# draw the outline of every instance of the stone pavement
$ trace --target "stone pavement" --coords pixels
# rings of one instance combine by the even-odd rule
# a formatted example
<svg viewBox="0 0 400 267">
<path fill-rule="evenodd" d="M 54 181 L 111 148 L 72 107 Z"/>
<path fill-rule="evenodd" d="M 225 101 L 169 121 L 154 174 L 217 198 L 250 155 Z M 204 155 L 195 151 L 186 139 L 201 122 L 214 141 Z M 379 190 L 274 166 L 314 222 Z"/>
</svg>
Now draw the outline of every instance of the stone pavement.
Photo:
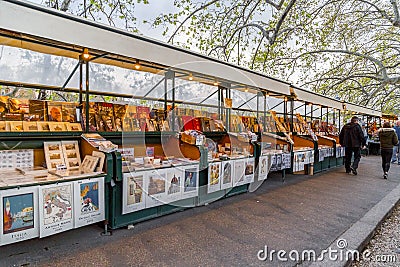
<svg viewBox="0 0 400 267">
<path fill-rule="evenodd" d="M 400 165 L 392 165 L 388 181 L 382 179 L 380 157 L 376 156 L 362 157 L 358 176 L 345 174 L 343 167 L 337 168 L 311 176 L 295 175 L 288 175 L 285 184 L 281 182 L 280 175 L 272 176 L 254 193 L 243 194 L 215 202 L 206 206 L 190 209 L 148 221 L 135 225 L 134 229 L 122 229 L 114 230 L 111 236 L 101 236 L 102 229 L 96 226 L 91 226 L 80 228 L 42 239 L 37 239 L 0 247 L 0 266 L 193 266 L 294 266 L 299 263 L 306 266 L 313 262 L 307 261 L 301 262 L 301 253 L 305 250 L 314 250 L 318 256 L 321 251 L 329 247 L 341 236 L 351 237 L 358 234 L 347 234 L 349 229 L 363 221 L 364 216 L 368 215 L 368 222 L 375 217 L 377 224 L 387 212 L 377 212 L 376 209 L 390 210 L 391 206 L 388 202 L 378 205 L 383 200 L 400 184 Z M 282 249 L 288 253 L 280 256 L 289 260 L 279 262 L 277 251 Z M 299 252 L 299 262 L 290 260 L 289 253 L 293 259 L 297 257 L 293 249 Z M 268 258 L 264 261 L 259 260 L 258 256 Z M 350 244 L 355 240 L 345 240 Z M 395 203 L 399 200 L 391 198 Z"/>
</svg>

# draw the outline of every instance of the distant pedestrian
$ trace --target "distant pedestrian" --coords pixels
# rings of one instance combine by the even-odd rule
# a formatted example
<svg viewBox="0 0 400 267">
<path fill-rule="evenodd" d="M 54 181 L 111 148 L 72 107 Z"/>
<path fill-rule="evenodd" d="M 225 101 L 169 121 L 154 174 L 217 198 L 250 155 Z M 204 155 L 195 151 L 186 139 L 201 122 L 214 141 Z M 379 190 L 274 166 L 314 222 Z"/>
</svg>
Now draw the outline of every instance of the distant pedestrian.
<svg viewBox="0 0 400 267">
<path fill-rule="evenodd" d="M 391 126 L 389 122 L 384 122 L 383 126 L 382 128 L 378 130 L 378 134 L 380 141 L 381 150 L 382 162 L 382 167 L 384 174 L 384 179 L 388 179 L 388 172 L 390 168 L 390 161 L 392 157 L 393 151 L 393 147 L 398 145 L 399 141 L 396 133 L 394 128 L 391 128 Z"/>
<path fill-rule="evenodd" d="M 393 153 L 391 161 L 392 163 L 396 163 L 396 160 L 399 166 L 400 164 L 400 142 L 398 145 L 393 147 Z M 396 125 L 394 127 L 395 130 L 398 138 L 400 141 L 400 121 L 399 119 L 396 123 Z"/>
<path fill-rule="evenodd" d="M 345 147 L 345 164 L 346 174 L 351 172 L 355 175 L 357 175 L 358 164 L 359 164 L 361 157 L 361 148 L 365 147 L 366 143 L 362 129 L 358 122 L 359 120 L 357 116 L 353 116 L 350 122 L 343 126 L 342 130 L 340 131 L 339 138 L 339 142 L 341 146 Z M 352 165 L 351 160 L 353 155 L 354 152 L 354 160 Z"/>
</svg>

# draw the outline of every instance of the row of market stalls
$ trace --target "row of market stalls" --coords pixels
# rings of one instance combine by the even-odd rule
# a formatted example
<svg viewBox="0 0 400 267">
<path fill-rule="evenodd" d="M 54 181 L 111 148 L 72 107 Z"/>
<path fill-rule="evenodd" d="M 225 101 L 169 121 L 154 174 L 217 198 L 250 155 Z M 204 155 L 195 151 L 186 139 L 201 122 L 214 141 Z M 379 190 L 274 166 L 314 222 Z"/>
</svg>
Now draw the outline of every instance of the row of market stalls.
<svg viewBox="0 0 400 267">
<path fill-rule="evenodd" d="M 23 1 L 0 1 L 0 93 L 0 153 L 2 174 L 0 178 L 0 205 L 1 211 L 0 246 L 37 237 L 44 237 L 93 223 L 102 223 L 106 234 L 109 228 L 117 228 L 187 208 L 207 204 L 218 199 L 245 192 L 267 179 L 270 172 L 282 172 L 283 180 L 287 172 L 295 174 L 311 174 L 342 165 L 344 152 L 338 143 L 338 130 L 354 113 L 363 116 L 368 124 L 379 120 L 381 112 L 324 96 L 302 89 L 280 80 L 189 51 L 114 28 Z"/>
</svg>

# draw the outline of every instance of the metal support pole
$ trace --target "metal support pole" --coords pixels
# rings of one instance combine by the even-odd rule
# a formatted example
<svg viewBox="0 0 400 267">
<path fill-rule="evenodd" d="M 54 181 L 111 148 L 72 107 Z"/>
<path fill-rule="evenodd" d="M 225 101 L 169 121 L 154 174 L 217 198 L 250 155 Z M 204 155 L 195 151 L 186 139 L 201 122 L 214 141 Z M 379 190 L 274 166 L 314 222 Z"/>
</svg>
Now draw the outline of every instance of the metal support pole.
<svg viewBox="0 0 400 267">
<path fill-rule="evenodd" d="M 86 117 L 86 123 L 85 121 L 86 127 L 86 132 L 89 132 L 89 62 L 86 62 L 86 96 L 85 94 L 86 107 L 85 111 Z"/>
<path fill-rule="evenodd" d="M 264 111 L 263 126 L 263 130 L 265 133 L 267 128 L 266 125 L 266 116 L 267 98 L 266 93 L 264 93 Z"/>
<path fill-rule="evenodd" d="M 79 67 L 80 72 L 79 77 L 79 121 L 84 121 L 82 120 L 83 112 L 83 63 L 81 59 L 80 58 Z M 85 119 L 88 120 L 88 118 Z M 87 106 L 86 109 L 88 108 Z"/>
<path fill-rule="evenodd" d="M 171 109 L 172 125 L 172 131 L 175 131 L 175 75 L 173 75 L 172 80 L 172 105 Z M 167 119 L 168 112 L 169 111 L 165 110 L 165 119 Z"/>
<path fill-rule="evenodd" d="M 290 113 L 291 117 L 290 120 L 290 132 L 293 132 L 294 130 L 294 106 L 295 102 L 294 104 L 294 100 L 292 97 L 290 101 L 291 103 L 291 109 Z"/>
</svg>

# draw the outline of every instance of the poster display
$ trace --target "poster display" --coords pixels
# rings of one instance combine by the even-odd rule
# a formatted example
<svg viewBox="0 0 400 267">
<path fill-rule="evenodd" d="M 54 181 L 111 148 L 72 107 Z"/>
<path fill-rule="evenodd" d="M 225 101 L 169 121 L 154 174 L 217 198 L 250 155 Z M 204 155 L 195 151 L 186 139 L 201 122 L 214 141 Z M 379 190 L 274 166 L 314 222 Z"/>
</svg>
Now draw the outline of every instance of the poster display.
<svg viewBox="0 0 400 267">
<path fill-rule="evenodd" d="M 258 171 L 258 180 L 260 181 L 265 180 L 267 179 L 270 167 L 270 163 L 269 158 L 268 156 L 260 156 L 259 160 Z"/>
<path fill-rule="evenodd" d="M 68 183 L 64 183 L 48 185 L 39 187 L 39 201 L 40 223 L 40 238 L 44 237 L 72 229 L 74 225 L 73 206 L 73 183 L 72 182 Z"/>
<path fill-rule="evenodd" d="M 208 167 L 208 186 L 207 188 L 209 193 L 215 192 L 221 190 L 221 162 L 212 162 L 214 163 L 210 163 Z"/>
<path fill-rule="evenodd" d="M 39 217 L 37 196 L 38 192 L 38 186 L 33 187 L 17 188 L 6 190 L 0 190 L 0 206 L 1 212 L 0 219 L 1 217 L 0 230 L 0 245 L 4 245 L 34 238 L 39 236 Z"/>
<path fill-rule="evenodd" d="M 166 174 L 165 170 L 154 170 L 146 172 L 145 179 L 146 197 L 145 204 L 146 208 L 154 207 L 157 206 L 161 205 L 165 203 L 167 199 L 166 178 Z"/>
<path fill-rule="evenodd" d="M 248 158 L 245 162 L 245 170 L 244 183 L 246 184 L 254 182 L 254 173 L 255 159 L 253 158 Z"/>
<path fill-rule="evenodd" d="M 237 186 L 245 184 L 245 172 L 246 160 L 244 159 L 239 159 L 241 160 L 237 160 L 233 161 L 234 171 L 234 173 L 233 186 Z"/>
<path fill-rule="evenodd" d="M 168 203 L 176 201 L 181 199 L 182 197 L 183 185 L 182 187 L 183 179 L 184 175 L 183 170 L 181 167 L 171 167 L 166 170 L 166 190 L 167 188 L 166 195 L 166 199 Z"/>
<path fill-rule="evenodd" d="M 199 169 L 197 165 L 192 165 L 194 166 L 187 166 L 183 167 L 184 175 L 184 181 L 183 186 L 182 199 L 187 198 L 194 197 L 198 196 L 199 180 Z"/>
<path fill-rule="evenodd" d="M 122 210 L 122 214 L 125 214 L 137 211 L 145 208 L 145 196 L 144 183 L 146 172 L 139 172 L 135 173 L 124 173 L 123 180 L 123 191 Z"/>
<path fill-rule="evenodd" d="M 74 183 L 74 228 L 80 227 L 102 221 L 105 219 L 105 212 L 104 189 L 104 176 L 99 178 L 95 178 L 76 181 Z"/>
<path fill-rule="evenodd" d="M 222 164 L 222 174 L 221 189 L 224 189 L 231 188 L 233 184 L 233 165 L 232 161 L 223 161 Z"/>
</svg>

